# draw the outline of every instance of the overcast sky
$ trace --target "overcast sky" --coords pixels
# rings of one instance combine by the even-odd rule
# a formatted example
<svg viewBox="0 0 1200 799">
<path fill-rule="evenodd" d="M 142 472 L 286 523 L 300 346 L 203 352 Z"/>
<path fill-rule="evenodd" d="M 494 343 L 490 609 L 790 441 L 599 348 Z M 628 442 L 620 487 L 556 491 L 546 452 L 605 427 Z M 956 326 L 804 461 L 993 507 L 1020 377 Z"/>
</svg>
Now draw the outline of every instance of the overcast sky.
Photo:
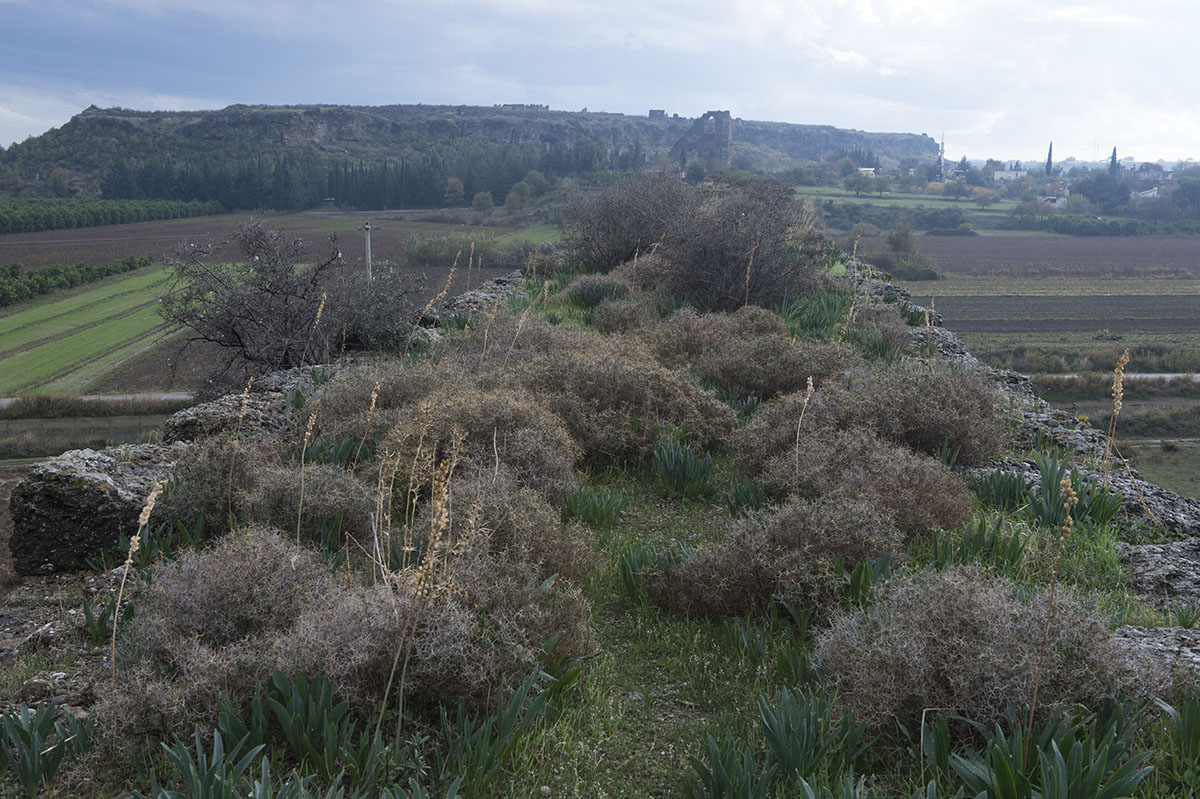
<svg viewBox="0 0 1200 799">
<path fill-rule="evenodd" d="M 652 107 L 691 117 L 710 109 L 727 109 L 741 118 L 944 135 L 949 157 L 1043 159 L 1052 139 L 1056 160 L 1106 158 L 1115 145 L 1120 155 L 1146 160 L 1200 157 L 1200 3 L 1190 0 L 1057 2 L 1045 0 L 343 0 L 0 0 L 0 145 L 61 125 L 89 104 L 146 110 L 219 108 L 234 103 L 437 104 L 545 103 L 554 109 L 644 113 Z"/>
</svg>

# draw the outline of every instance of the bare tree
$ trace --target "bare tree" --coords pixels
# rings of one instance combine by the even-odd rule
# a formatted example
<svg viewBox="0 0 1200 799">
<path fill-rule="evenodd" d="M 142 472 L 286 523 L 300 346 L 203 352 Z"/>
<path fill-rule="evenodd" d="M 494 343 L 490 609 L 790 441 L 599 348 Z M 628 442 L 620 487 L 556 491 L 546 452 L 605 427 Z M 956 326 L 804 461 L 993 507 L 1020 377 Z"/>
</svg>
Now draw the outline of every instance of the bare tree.
<svg viewBox="0 0 1200 799">
<path fill-rule="evenodd" d="M 403 339 L 412 320 L 411 305 L 407 300 L 414 281 L 384 273 L 368 287 L 361 275 L 348 275 L 334 237 L 329 238 L 327 251 L 318 260 L 307 257 L 308 246 L 300 239 L 256 221 L 238 228 L 228 241 L 217 244 L 185 244 L 167 258 L 175 277 L 170 291 L 162 298 L 160 313 L 167 322 L 187 331 L 187 343 L 206 342 L 221 348 L 225 356 L 217 371 L 221 375 L 236 367 L 261 372 L 326 361 L 345 349 L 386 348 Z"/>
</svg>

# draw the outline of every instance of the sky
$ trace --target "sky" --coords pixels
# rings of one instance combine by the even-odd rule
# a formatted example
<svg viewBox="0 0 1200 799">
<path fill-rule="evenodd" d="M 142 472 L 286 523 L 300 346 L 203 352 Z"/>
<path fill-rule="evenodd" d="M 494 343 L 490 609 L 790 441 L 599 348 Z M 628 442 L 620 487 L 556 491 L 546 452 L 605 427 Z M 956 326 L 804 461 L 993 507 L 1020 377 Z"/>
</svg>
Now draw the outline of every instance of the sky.
<svg viewBox="0 0 1200 799">
<path fill-rule="evenodd" d="M 1051 140 L 1056 161 L 1106 159 L 1115 145 L 1121 157 L 1173 161 L 1200 155 L 1200 3 L 1190 0 L 1056 2 L 1050 0 L 317 0 L 0 0 L 0 146 L 58 127 L 89 105 L 147 110 L 213 109 L 232 104 L 453 104 L 540 103 L 552 108 L 645 114 L 652 107 L 689 117 L 723 108 L 742 118 L 944 136 L 948 158 L 1044 160 Z"/>
</svg>

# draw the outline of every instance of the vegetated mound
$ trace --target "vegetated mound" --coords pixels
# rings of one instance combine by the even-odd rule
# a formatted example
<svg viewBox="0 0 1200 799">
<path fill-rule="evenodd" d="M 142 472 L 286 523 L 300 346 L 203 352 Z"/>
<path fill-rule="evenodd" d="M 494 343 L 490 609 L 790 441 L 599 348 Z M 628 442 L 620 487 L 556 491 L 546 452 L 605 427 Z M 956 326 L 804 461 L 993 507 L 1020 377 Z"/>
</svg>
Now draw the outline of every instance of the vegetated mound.
<svg viewBox="0 0 1200 799">
<path fill-rule="evenodd" d="M 889 555 L 902 569 L 913 540 L 940 528 L 955 530 L 971 516 L 967 484 L 938 456 L 955 449 L 962 460 L 984 459 L 996 450 L 1001 434 L 992 396 L 974 376 L 910 362 L 896 313 L 853 290 L 830 291 L 810 308 L 741 286 L 743 302 L 709 314 L 682 308 L 655 279 L 685 276 L 654 265 L 669 262 L 669 236 L 654 255 L 596 277 L 562 272 L 523 284 L 525 306 L 448 317 L 430 346 L 315 370 L 283 392 L 288 423 L 246 435 L 240 424 L 198 445 L 159 506 L 145 543 L 166 546 L 162 531 L 204 522 L 208 547 L 154 568 L 135 598 L 134 622 L 118 631 L 118 678 L 106 687 L 95 714 L 113 734 L 165 736 L 191 723 L 211 725 L 221 695 L 244 712 L 272 672 L 324 674 L 359 722 L 403 711 L 430 725 L 462 697 L 471 713 L 483 713 L 534 670 L 560 671 L 594 646 L 587 598 L 605 597 L 619 536 L 652 549 L 667 537 L 665 520 L 701 508 L 705 528 L 640 575 L 615 568 L 664 609 L 705 618 L 753 617 L 786 606 L 824 626 L 820 662 L 852 703 L 876 700 L 865 663 L 930 682 L 941 675 L 918 671 L 924 660 L 997 669 L 982 690 L 986 719 L 1000 692 L 1026 686 L 1002 655 L 1014 640 L 1028 645 L 1030 619 L 1046 613 L 1040 597 L 1026 607 L 980 574 L 953 578 L 982 585 L 980 597 L 955 582 L 921 587 L 943 577 L 892 577 L 863 611 L 845 612 L 847 573 Z M 672 493 L 646 525 L 599 533 L 567 518 L 619 517 L 624 497 L 590 517 L 569 500 L 606 498 L 589 481 L 667 481 L 663 451 L 690 452 L 703 491 Z M 1056 703 L 1104 691 L 1105 632 L 1066 603 L 1061 684 L 1048 690 Z M 742 249 L 712 251 L 713 262 L 690 272 L 700 295 L 709 277 L 776 263 L 810 268 L 803 229 L 780 237 L 775 223 L 745 228 L 765 233 Z M 921 701 L 903 683 L 907 676 L 884 684 L 875 718 L 908 718 Z M 895 664 L 871 647 L 888 634 L 921 653 Z M 948 625 L 942 638 L 891 632 L 927 605 L 922 628 Z M 929 597 L 955 597 L 963 593 L 965 622 Z M 770 216 L 774 208 L 741 199 L 726 206 Z M 989 647 L 987 660 L 954 649 L 964 641 Z M 972 695 L 934 698 L 969 710 Z M 1097 652 L 1074 664 L 1074 651 L 1095 642 Z M 955 692 L 987 682 L 956 678 Z M 728 487 L 729 517 L 717 501 Z"/>
</svg>

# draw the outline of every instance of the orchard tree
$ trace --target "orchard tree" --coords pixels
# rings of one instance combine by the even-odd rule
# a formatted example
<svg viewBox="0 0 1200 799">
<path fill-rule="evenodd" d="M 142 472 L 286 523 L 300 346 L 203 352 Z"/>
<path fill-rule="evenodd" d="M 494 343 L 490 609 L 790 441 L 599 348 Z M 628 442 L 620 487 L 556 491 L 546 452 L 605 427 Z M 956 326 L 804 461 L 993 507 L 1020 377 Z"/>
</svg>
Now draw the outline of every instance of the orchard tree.
<svg viewBox="0 0 1200 799">
<path fill-rule="evenodd" d="M 956 202 L 963 197 L 971 193 L 970 188 L 961 180 L 954 180 L 946 183 L 943 189 L 943 195 L 952 197 Z"/>
</svg>

